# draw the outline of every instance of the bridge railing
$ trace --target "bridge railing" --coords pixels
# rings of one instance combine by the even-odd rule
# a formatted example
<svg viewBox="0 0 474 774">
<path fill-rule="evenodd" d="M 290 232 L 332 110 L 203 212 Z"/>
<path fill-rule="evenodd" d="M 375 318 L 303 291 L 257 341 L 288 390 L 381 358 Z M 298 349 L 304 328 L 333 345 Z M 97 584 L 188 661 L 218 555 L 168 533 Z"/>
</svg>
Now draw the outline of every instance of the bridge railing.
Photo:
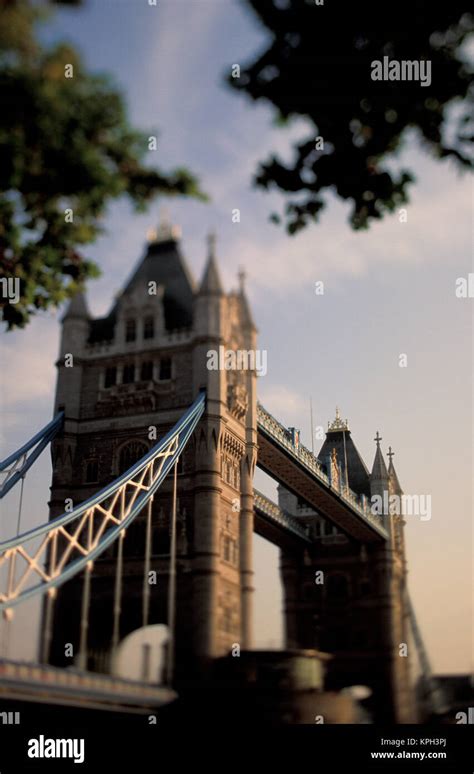
<svg viewBox="0 0 474 774">
<path fill-rule="evenodd" d="M 311 541 L 303 525 L 295 518 L 285 512 L 268 498 L 256 489 L 254 489 L 254 508 L 267 516 L 270 520 L 288 530 L 306 542 L 310 543 Z"/>
<path fill-rule="evenodd" d="M 320 463 L 313 453 L 300 443 L 296 445 L 292 433 L 270 414 L 259 402 L 257 408 L 257 421 L 259 426 L 276 441 L 279 445 L 283 447 L 322 483 L 325 487 L 333 492 L 360 516 L 371 523 L 379 533 L 389 536 L 379 517 L 372 512 L 367 502 L 360 499 L 358 495 L 349 488 L 341 484 L 339 487 L 334 486 L 322 468 Z"/>
<path fill-rule="evenodd" d="M 119 705 L 123 704 L 151 706 L 166 703 L 175 699 L 177 695 L 172 689 L 160 686 L 156 683 L 148 683 L 117 676 L 93 673 L 74 668 L 60 668 L 49 665 L 0 659 L 0 697 L 12 695 L 16 697 L 21 694 L 31 697 L 37 696 L 58 699 L 62 696 L 74 696 L 78 703 L 82 699 L 85 703 L 96 704 Z"/>
</svg>

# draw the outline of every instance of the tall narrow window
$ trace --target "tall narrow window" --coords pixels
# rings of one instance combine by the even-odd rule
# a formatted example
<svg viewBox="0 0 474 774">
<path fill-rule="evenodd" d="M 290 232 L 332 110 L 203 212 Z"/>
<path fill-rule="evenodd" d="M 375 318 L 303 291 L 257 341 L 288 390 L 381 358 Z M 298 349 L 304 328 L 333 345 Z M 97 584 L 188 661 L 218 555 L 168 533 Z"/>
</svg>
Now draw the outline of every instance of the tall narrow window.
<svg viewBox="0 0 474 774">
<path fill-rule="evenodd" d="M 104 385 L 106 389 L 116 384 L 117 378 L 117 369 L 114 365 L 113 367 L 107 367 L 105 373 L 105 380 Z"/>
<path fill-rule="evenodd" d="M 161 381 L 166 380 L 171 380 L 171 358 L 162 358 L 160 361 L 160 368 L 159 377 Z"/>
<path fill-rule="evenodd" d="M 327 598 L 335 602 L 345 602 L 349 596 L 349 588 L 348 581 L 345 575 L 338 573 L 329 576 L 326 587 Z"/>
<path fill-rule="evenodd" d="M 126 364 L 123 369 L 123 378 L 122 380 L 124 384 L 128 384 L 134 382 L 135 376 L 135 364 Z"/>
<path fill-rule="evenodd" d="M 141 367 L 140 376 L 141 381 L 148 381 L 152 380 L 153 376 L 153 361 L 147 361 L 142 363 Z"/>
<path fill-rule="evenodd" d="M 126 342 L 132 342 L 136 340 L 136 323 L 135 319 L 127 319 L 126 321 L 125 338 Z"/>
<path fill-rule="evenodd" d="M 144 318 L 144 326 L 143 331 L 144 339 L 152 339 L 154 336 L 154 318 L 150 316 Z"/>
<path fill-rule="evenodd" d="M 149 448 L 141 441 L 131 441 L 121 449 L 119 459 L 119 474 L 126 472 L 132 465 L 145 455 Z"/>
<path fill-rule="evenodd" d="M 89 460 L 86 465 L 86 483 L 94 483 L 98 481 L 98 460 Z"/>
</svg>

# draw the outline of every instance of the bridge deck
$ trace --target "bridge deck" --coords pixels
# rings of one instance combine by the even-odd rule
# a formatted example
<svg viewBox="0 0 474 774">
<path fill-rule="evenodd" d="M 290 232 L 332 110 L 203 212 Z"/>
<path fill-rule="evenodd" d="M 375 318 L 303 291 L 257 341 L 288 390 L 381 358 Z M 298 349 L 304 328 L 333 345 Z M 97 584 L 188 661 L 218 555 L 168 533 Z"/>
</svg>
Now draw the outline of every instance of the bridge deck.
<svg viewBox="0 0 474 774">
<path fill-rule="evenodd" d="M 377 516 L 372 514 L 367 504 L 365 508 L 355 493 L 350 490 L 336 489 L 322 469 L 318 460 L 307 448 L 300 444 L 296 447 L 292 440 L 290 432 L 258 403 L 258 466 L 319 512 L 348 535 L 362 542 L 382 541 L 388 539 L 388 533 Z"/>
<path fill-rule="evenodd" d="M 177 695 L 172 689 L 152 684 L 142 683 L 113 676 L 83 671 L 72 668 L 63 669 L 47 665 L 0 659 L 0 699 L 12 698 L 18 701 L 22 700 L 48 704 L 71 705 L 93 709 L 112 709 L 116 711 L 122 709 L 128 712 L 145 712 L 152 708 L 158 708 L 176 699 Z"/>
</svg>

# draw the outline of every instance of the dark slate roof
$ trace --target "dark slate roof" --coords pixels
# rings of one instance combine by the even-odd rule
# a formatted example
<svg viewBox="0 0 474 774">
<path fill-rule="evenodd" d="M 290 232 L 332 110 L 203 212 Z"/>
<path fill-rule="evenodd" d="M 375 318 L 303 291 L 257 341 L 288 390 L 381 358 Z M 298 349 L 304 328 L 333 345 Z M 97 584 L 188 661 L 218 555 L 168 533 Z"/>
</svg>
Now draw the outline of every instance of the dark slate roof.
<svg viewBox="0 0 474 774">
<path fill-rule="evenodd" d="M 164 301 L 165 325 L 168 330 L 189 327 L 192 323 L 193 296 L 195 286 L 191 275 L 185 263 L 175 239 L 169 239 L 150 243 L 146 254 L 125 286 L 124 293 L 134 290 L 135 285 L 154 281 L 165 288 Z"/>
<path fill-rule="evenodd" d="M 122 295 L 132 291 L 136 285 L 141 285 L 153 281 L 164 287 L 163 303 L 166 329 L 169 331 L 192 326 L 194 282 L 182 256 L 177 241 L 173 238 L 151 242 L 144 257 L 138 264 L 125 286 Z M 118 299 L 111 311 L 106 317 L 91 321 L 89 343 L 111 340 L 113 338 L 118 306 L 120 299 Z"/>
<path fill-rule="evenodd" d="M 370 498 L 370 483 L 369 472 L 353 441 L 349 430 L 342 431 L 332 431 L 327 433 L 325 440 L 318 455 L 318 459 L 325 468 L 327 468 L 327 459 L 330 455 L 333 448 L 336 448 L 337 458 L 344 475 L 345 466 L 344 443 L 344 434 L 345 436 L 345 441 L 347 461 L 349 487 L 357 494 L 363 494 Z"/>
</svg>

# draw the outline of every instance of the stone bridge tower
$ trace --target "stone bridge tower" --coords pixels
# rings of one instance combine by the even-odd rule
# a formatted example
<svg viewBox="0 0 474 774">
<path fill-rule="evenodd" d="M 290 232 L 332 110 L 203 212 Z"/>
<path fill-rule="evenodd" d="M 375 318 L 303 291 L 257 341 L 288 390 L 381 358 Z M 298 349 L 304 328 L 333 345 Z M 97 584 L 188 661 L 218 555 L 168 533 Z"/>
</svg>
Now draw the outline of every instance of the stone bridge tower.
<svg viewBox="0 0 474 774">
<path fill-rule="evenodd" d="M 321 463 L 342 486 L 365 498 L 380 497 L 380 512 L 390 537 L 386 543 L 361 544 L 342 532 L 284 488 L 279 486 L 279 506 L 306 524 L 314 540 L 314 545 L 301 556 L 281 552 L 281 571 L 284 589 L 285 624 L 287 647 L 314 648 L 330 653 L 334 657 L 328 667 L 327 688 L 336 690 L 352 685 L 366 684 L 374 691 L 369 705 L 378 721 L 395 722 L 414 722 L 415 700 L 409 674 L 410 653 L 405 648 L 408 644 L 408 614 L 405 595 L 406 569 L 402 513 L 388 515 L 386 507 L 387 498 L 394 494 L 402 494 L 392 459 L 388 471 L 381 451 L 379 434 L 372 472 L 368 470 L 353 441 L 347 422 L 342 420 L 336 410 L 336 418 L 330 425 L 318 457 Z"/>
<path fill-rule="evenodd" d="M 238 290 L 226 294 L 221 284 L 215 256 L 215 239 L 210 236 L 208 257 L 202 282 L 196 286 L 182 257 L 177 230 L 165 223 L 150 236 L 146 251 L 106 318 L 92 319 L 83 295 L 74 297 L 63 320 L 55 410 L 65 410 L 65 430 L 53 445 L 53 474 L 49 517 L 63 513 L 68 500 L 78 505 L 124 472 L 175 424 L 203 388 L 207 394 L 206 410 L 178 465 L 176 676 L 190 675 L 210 659 L 228 652 L 234 643 L 249 648 L 252 636 L 252 585 L 253 475 L 256 462 L 256 369 L 226 369 L 226 351 L 255 352 L 256 332 L 245 294 L 242 274 Z M 156 585 L 151 585 L 148 616 L 143 609 L 145 530 L 145 514 L 139 516 L 127 531 L 124 543 L 121 613 L 112 613 L 117 546 L 113 546 L 93 564 L 86 667 L 102 671 L 110 668 L 113 627 L 118 623 L 119 639 L 145 624 L 166 623 L 170 536 L 171 480 L 159 489 L 152 506 L 151 570 L 156 572 Z M 65 654 L 65 643 L 72 643 L 75 659 L 79 648 L 82 578 L 73 579 L 63 586 L 56 599 L 50 651 L 51 662 L 63 665 L 72 663 Z"/>
</svg>

